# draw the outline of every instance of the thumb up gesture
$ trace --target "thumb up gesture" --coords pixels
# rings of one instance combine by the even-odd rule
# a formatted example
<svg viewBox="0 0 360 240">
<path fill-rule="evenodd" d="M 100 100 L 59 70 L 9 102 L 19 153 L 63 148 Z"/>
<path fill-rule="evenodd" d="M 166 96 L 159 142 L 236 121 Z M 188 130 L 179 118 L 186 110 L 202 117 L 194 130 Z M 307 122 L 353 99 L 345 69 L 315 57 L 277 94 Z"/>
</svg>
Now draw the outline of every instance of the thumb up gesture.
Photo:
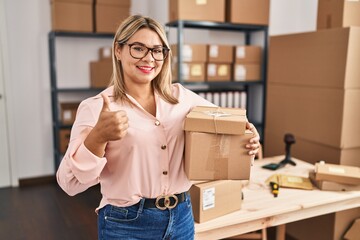
<svg viewBox="0 0 360 240">
<path fill-rule="evenodd" d="M 97 156 L 103 156 L 104 152 L 107 142 L 112 141 L 120 140 L 126 135 L 128 127 L 128 120 L 126 112 L 122 110 L 114 111 L 110 111 L 110 99 L 106 94 L 102 94 L 103 104 L 97 123 L 89 134 L 84 143 L 87 148 Z"/>
</svg>

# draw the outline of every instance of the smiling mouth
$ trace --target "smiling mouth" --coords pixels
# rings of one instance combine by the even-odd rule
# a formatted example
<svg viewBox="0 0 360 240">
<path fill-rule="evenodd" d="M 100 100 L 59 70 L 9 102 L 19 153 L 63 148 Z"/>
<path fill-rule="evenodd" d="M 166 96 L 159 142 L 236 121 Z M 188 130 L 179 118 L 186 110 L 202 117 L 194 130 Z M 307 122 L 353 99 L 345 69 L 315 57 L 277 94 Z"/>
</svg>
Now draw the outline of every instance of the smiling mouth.
<svg viewBox="0 0 360 240">
<path fill-rule="evenodd" d="M 138 66 L 139 69 L 143 71 L 148 72 L 152 71 L 154 68 L 155 67 L 142 66 Z"/>
</svg>

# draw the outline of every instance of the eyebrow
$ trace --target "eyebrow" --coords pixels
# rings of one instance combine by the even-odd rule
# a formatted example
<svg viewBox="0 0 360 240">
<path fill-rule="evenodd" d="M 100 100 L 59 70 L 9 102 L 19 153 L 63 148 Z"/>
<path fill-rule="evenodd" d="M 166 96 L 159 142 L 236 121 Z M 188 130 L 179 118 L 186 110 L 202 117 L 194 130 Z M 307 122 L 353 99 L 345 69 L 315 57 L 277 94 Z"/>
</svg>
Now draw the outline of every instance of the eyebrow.
<svg viewBox="0 0 360 240">
<path fill-rule="evenodd" d="M 147 47 L 147 45 L 143 43 L 139 42 L 134 42 L 130 44 L 136 44 L 141 45 Z M 161 44 L 157 45 L 153 45 L 153 47 L 165 47 Z"/>
</svg>

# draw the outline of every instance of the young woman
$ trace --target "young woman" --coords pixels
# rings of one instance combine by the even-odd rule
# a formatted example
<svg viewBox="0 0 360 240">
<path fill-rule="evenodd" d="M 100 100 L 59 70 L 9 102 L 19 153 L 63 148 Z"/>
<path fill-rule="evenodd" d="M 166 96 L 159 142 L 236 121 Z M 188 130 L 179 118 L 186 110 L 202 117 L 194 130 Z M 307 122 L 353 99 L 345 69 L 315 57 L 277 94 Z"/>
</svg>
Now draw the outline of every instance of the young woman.
<svg viewBox="0 0 360 240">
<path fill-rule="evenodd" d="M 191 185 L 183 170 L 184 144 L 183 122 L 186 115 L 194 106 L 202 105 L 213 106 L 213 104 L 186 89 L 181 84 L 172 84 L 170 64 L 171 55 L 165 33 L 161 25 L 151 18 L 135 15 L 128 18 L 120 25 L 115 35 L 112 48 L 113 56 L 113 73 L 110 86 L 100 94 L 85 100 L 80 104 L 72 130 L 69 146 L 57 172 L 57 181 L 64 191 L 70 195 L 75 195 L 98 183 L 101 185 L 102 200 L 96 210 L 98 214 L 98 239 L 167 239 L 188 240 L 194 238 L 194 223 L 190 199 L 187 192 Z M 259 136 L 253 125 L 248 122 L 247 127 L 257 135 L 247 145 L 250 155 L 255 155 L 259 147 Z"/>
</svg>

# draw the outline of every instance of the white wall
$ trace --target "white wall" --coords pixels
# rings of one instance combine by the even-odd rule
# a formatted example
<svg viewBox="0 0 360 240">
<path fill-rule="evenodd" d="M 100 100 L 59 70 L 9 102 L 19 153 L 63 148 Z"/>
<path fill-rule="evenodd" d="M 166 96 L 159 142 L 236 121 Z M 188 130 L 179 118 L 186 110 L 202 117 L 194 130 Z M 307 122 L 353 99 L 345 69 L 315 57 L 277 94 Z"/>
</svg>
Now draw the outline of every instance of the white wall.
<svg viewBox="0 0 360 240">
<path fill-rule="evenodd" d="M 51 28 L 50 7 L 50 0 L 0 0 L 4 2 L 6 12 L 8 52 L 9 57 L 5 66 L 9 66 L 9 73 L 5 81 L 8 99 L 7 104 L 8 111 L 7 117 L 12 126 L 9 130 L 11 136 L 11 161 L 16 170 L 19 179 L 54 174 L 53 148 L 51 110 L 49 63 L 47 35 Z M 316 20 L 317 0 L 271 0 L 270 25 L 270 34 L 274 35 L 315 30 Z M 133 0 L 131 12 L 152 16 L 164 24 L 168 21 L 168 0 Z M 204 38 L 209 43 L 232 43 L 239 40 L 241 35 L 234 33 L 222 33 L 205 31 L 200 34 L 194 32 L 186 33 L 185 41 L 192 42 L 203 41 Z M 58 62 L 59 66 L 63 66 L 64 79 L 70 76 L 80 81 L 87 79 L 87 69 L 71 72 L 71 67 L 67 68 Z M 93 57 L 95 53 L 89 55 L 78 53 L 77 61 L 81 62 Z M 174 41 L 175 34 L 170 31 L 170 41 Z M 78 41 L 74 46 L 80 46 L 86 44 Z M 65 39 L 62 43 L 65 49 L 67 43 Z M 67 55 L 65 50 L 60 51 L 63 55 Z M 93 45 L 105 44 L 97 42 Z M 58 60 L 65 62 L 67 60 Z"/>
</svg>

